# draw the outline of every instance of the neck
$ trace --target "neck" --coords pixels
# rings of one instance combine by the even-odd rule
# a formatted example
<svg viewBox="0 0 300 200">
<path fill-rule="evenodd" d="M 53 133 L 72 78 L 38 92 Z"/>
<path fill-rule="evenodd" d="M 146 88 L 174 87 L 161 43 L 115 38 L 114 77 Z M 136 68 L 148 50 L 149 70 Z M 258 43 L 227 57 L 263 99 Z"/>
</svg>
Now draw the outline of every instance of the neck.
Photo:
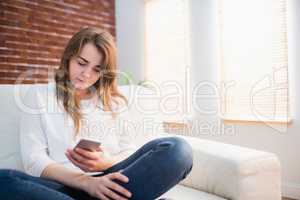
<svg viewBox="0 0 300 200">
<path fill-rule="evenodd" d="M 92 97 L 93 96 L 91 92 L 87 90 L 77 90 L 76 92 L 76 96 L 79 100 L 88 99 Z"/>
</svg>

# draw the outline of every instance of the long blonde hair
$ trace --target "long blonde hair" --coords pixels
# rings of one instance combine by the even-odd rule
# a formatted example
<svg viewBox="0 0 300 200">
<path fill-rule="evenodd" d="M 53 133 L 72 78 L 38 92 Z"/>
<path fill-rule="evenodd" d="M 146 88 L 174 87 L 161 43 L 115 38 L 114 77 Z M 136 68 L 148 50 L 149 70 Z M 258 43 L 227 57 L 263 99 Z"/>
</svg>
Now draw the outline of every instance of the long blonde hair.
<svg viewBox="0 0 300 200">
<path fill-rule="evenodd" d="M 62 103 L 65 110 L 72 118 L 74 122 L 75 134 L 78 134 L 80 130 L 82 115 L 80 109 L 80 101 L 75 95 L 75 89 L 70 82 L 69 71 L 69 65 L 71 58 L 79 54 L 85 44 L 90 43 L 94 44 L 95 46 L 103 56 L 103 63 L 101 64 L 100 73 L 101 75 L 99 79 L 92 87 L 93 91 L 96 93 L 103 105 L 104 111 L 111 111 L 113 116 L 116 114 L 113 112 L 112 103 L 114 102 L 118 103 L 117 99 L 122 99 L 127 102 L 126 98 L 117 90 L 117 71 L 116 60 L 117 62 L 116 53 L 117 55 L 114 39 L 108 32 L 97 28 L 92 28 L 83 28 L 70 39 L 65 49 L 61 59 L 60 66 L 55 75 L 57 101 Z"/>
</svg>

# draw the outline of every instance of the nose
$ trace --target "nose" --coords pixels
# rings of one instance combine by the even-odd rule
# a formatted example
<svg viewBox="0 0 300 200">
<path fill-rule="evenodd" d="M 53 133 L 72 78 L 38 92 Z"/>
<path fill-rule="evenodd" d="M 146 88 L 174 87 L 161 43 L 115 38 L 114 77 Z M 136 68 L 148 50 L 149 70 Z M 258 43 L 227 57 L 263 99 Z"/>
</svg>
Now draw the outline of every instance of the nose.
<svg viewBox="0 0 300 200">
<path fill-rule="evenodd" d="M 83 69 L 82 74 L 85 78 L 90 78 L 91 76 L 92 68 L 90 67 L 85 67 L 87 68 Z"/>
</svg>

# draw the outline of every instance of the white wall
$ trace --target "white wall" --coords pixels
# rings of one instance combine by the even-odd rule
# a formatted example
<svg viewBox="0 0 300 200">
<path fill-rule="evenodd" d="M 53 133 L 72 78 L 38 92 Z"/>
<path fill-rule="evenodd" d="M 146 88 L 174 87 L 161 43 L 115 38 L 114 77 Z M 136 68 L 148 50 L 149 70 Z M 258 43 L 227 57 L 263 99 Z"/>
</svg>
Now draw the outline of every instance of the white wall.
<svg viewBox="0 0 300 200">
<path fill-rule="evenodd" d="M 195 136 L 253 148 L 272 152 L 279 156 L 282 166 L 283 188 L 283 195 L 300 199 L 300 157 L 299 153 L 300 147 L 300 100 L 300 81 L 299 77 L 300 71 L 300 0 L 288 0 L 289 6 L 289 66 L 291 82 L 291 93 L 295 103 L 292 108 L 293 114 L 293 121 L 284 133 L 277 132 L 276 127 L 271 127 L 264 124 L 243 124 L 224 127 L 234 131 L 232 132 L 223 134 L 223 125 L 219 124 L 220 120 L 215 114 L 205 115 L 200 112 L 194 114 L 199 123 L 214 126 L 213 129 L 202 131 L 195 131 L 191 134 Z M 217 45 L 215 38 L 217 33 L 216 26 L 216 0 L 190 0 L 191 20 L 191 25 L 192 77 L 194 85 L 202 81 L 209 81 L 213 84 L 218 84 L 218 67 L 216 51 Z M 119 62 L 121 69 L 132 70 L 136 79 L 143 80 L 143 69 L 144 49 L 143 42 L 144 38 L 143 27 L 143 0 L 116 0 L 117 24 L 117 36 L 119 51 Z M 217 108 L 218 100 L 205 100 L 197 102 L 205 109 L 210 109 Z"/>
<path fill-rule="evenodd" d="M 143 27 L 144 21 L 144 15 L 143 0 L 116 0 L 116 22 L 117 38 L 118 56 L 119 70 L 131 73 L 137 82 L 144 79 L 144 73 L 143 69 L 144 61 L 144 31 Z"/>
</svg>

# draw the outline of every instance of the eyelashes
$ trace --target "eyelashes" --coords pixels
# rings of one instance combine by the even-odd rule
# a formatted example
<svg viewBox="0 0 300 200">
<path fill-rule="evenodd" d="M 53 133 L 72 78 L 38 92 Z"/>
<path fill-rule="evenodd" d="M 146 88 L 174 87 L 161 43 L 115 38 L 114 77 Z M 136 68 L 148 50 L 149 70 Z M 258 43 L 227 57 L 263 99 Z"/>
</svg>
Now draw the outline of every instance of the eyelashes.
<svg viewBox="0 0 300 200">
<path fill-rule="evenodd" d="M 81 66 L 82 67 L 88 66 L 87 65 L 87 63 L 83 63 L 79 61 L 77 61 L 77 64 Z M 96 73 L 100 73 L 100 69 L 97 67 L 92 69 L 94 70 L 92 71 L 98 72 Z"/>
<path fill-rule="evenodd" d="M 76 62 L 81 66 L 85 66 L 86 64 L 87 63 L 83 63 L 78 61 Z"/>
<path fill-rule="evenodd" d="M 93 69 L 93 70 L 98 73 L 100 73 L 100 69 L 96 68 Z"/>
</svg>

